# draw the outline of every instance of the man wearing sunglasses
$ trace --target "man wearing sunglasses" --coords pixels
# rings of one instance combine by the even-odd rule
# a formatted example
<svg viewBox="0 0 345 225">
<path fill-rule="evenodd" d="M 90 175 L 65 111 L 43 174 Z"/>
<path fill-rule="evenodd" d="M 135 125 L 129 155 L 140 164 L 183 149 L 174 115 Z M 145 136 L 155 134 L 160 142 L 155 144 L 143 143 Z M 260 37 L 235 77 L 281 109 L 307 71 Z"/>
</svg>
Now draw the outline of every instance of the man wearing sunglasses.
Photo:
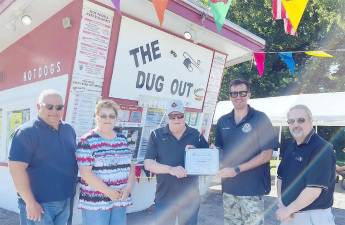
<svg viewBox="0 0 345 225">
<path fill-rule="evenodd" d="M 333 146 L 314 132 L 312 121 L 312 114 L 308 107 L 304 105 L 296 105 L 289 110 L 287 114 L 289 129 L 294 141 L 288 144 L 282 157 L 282 160 L 278 168 L 278 177 L 277 190 L 279 201 L 278 205 L 279 209 L 276 212 L 277 219 L 281 221 L 281 224 L 288 225 L 310 225 L 314 224 L 331 225 L 335 225 L 331 209 L 333 202 L 333 196 L 335 185 L 335 156 L 333 150 Z"/>
<path fill-rule="evenodd" d="M 167 126 L 156 130 L 152 132 L 150 137 L 144 163 L 146 169 L 157 175 L 157 187 L 155 199 L 156 217 L 155 221 L 157 225 L 175 225 L 176 217 L 179 225 L 196 225 L 197 221 L 200 204 L 200 200 L 197 176 L 188 176 L 184 167 L 185 151 L 188 148 L 208 148 L 208 144 L 204 137 L 195 129 L 186 125 L 184 117 L 184 107 L 181 101 L 176 100 L 169 103 L 167 111 L 169 120 Z"/>
<path fill-rule="evenodd" d="M 70 200 L 74 195 L 77 176 L 77 165 L 75 156 L 76 144 L 76 135 L 74 129 L 69 125 L 61 121 L 63 114 L 63 100 L 60 94 L 54 90 L 45 90 L 39 95 L 37 106 L 38 114 L 37 118 L 23 125 L 17 129 L 13 138 L 10 150 L 9 159 L 9 167 L 18 195 L 18 202 L 20 213 L 20 223 L 28 225 L 59 225 L 66 224 L 69 218 L 70 206 Z"/>
<path fill-rule="evenodd" d="M 220 149 L 221 157 L 222 167 L 218 174 L 222 179 L 223 202 L 224 208 L 224 225 L 244 225 L 251 224 L 262 225 L 264 217 L 264 208 L 263 195 L 268 194 L 271 186 L 269 162 L 271 158 L 273 149 L 278 147 L 278 139 L 274 132 L 272 124 L 265 114 L 249 106 L 247 102 L 251 95 L 248 81 L 237 79 L 230 82 L 230 99 L 233 105 L 233 111 L 221 117 L 217 123 L 215 137 L 215 146 Z"/>
</svg>

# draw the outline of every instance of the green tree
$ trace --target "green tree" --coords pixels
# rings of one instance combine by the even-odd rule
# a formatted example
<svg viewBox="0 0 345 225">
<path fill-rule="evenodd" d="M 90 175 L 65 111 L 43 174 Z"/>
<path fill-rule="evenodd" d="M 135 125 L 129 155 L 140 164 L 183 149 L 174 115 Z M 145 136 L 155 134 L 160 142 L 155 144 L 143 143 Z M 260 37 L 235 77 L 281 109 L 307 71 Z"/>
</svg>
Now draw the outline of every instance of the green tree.
<svg viewBox="0 0 345 225">
<path fill-rule="evenodd" d="M 321 49 L 345 49 L 345 0 L 310 0 L 304 13 L 298 29 L 298 36 L 291 36 L 284 33 L 283 20 L 272 21 L 272 0 L 234 0 L 226 18 L 261 37 L 266 40 L 265 52 L 288 51 L 299 51 Z M 228 85 L 230 80 L 240 77 L 250 80 L 252 84 L 253 98 L 294 94 L 301 93 L 310 93 L 340 91 L 345 91 L 345 52 L 329 52 L 337 57 L 336 58 L 326 59 L 311 58 L 303 53 L 298 53 L 294 54 L 297 70 L 294 76 L 289 73 L 286 65 L 282 62 L 277 54 L 266 54 L 265 73 L 263 78 L 259 78 L 257 72 L 256 67 L 252 62 L 248 62 L 228 68 L 223 79 L 219 100 L 228 100 Z M 200 0 L 203 4 L 207 4 L 207 0 Z"/>
</svg>

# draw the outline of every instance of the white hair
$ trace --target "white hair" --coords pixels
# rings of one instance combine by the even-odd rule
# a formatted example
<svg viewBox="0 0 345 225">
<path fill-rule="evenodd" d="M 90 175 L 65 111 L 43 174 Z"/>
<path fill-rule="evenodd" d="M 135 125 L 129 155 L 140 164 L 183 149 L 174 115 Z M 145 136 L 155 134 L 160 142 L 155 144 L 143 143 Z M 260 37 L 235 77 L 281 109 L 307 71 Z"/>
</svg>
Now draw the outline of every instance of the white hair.
<svg viewBox="0 0 345 225">
<path fill-rule="evenodd" d="M 311 122 L 313 120 L 311 111 L 307 106 L 302 104 L 297 104 L 299 105 L 296 105 L 290 108 L 287 114 L 287 117 L 291 111 L 297 109 L 303 110 L 307 115 L 307 116 Z"/>
<path fill-rule="evenodd" d="M 57 96 L 61 98 L 63 100 L 62 96 L 57 90 L 53 89 L 45 89 L 47 90 L 43 90 L 40 94 L 38 98 L 38 103 L 43 103 L 44 98 L 48 96 Z"/>
</svg>

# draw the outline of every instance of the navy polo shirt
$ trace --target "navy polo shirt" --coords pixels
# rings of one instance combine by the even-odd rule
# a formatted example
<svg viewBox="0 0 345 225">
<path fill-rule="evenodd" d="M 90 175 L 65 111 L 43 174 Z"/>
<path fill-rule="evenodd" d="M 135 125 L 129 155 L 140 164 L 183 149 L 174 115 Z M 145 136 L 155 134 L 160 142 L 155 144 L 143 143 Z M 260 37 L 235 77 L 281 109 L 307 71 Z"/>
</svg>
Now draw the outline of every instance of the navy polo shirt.
<svg viewBox="0 0 345 225">
<path fill-rule="evenodd" d="M 221 117 L 217 122 L 215 138 L 215 144 L 221 151 L 221 160 L 223 167 L 235 167 L 250 160 L 265 150 L 277 148 L 279 145 L 277 136 L 275 134 L 272 124 L 266 115 L 262 112 L 256 110 L 248 106 L 248 113 L 237 125 L 234 118 L 234 111 Z M 223 192 L 237 196 L 254 196 L 266 194 L 270 193 L 271 183 L 269 162 L 258 167 L 240 173 L 236 176 L 232 178 L 226 178 L 222 179 L 222 190 Z"/>
<path fill-rule="evenodd" d="M 146 154 L 144 159 L 149 159 L 156 160 L 158 163 L 168 165 L 173 167 L 180 166 L 185 167 L 185 149 L 186 145 L 193 145 L 197 148 L 208 148 L 208 144 L 204 137 L 195 129 L 187 126 L 187 129 L 179 140 L 175 138 L 167 126 L 165 127 L 157 129 L 151 133 Z M 155 201 L 157 203 L 176 201 L 178 197 L 184 198 L 195 197 L 199 197 L 198 176 L 188 176 L 184 178 L 178 178 L 169 174 L 157 174 L 157 187 Z"/>
<path fill-rule="evenodd" d="M 27 172 L 29 177 L 31 189 L 36 200 L 40 203 L 64 200 L 73 196 L 75 192 L 75 187 L 77 179 L 77 166 L 75 154 L 76 146 L 76 135 L 74 129 L 69 125 L 65 123 L 60 123 L 58 130 L 54 129 L 38 117 L 36 120 L 28 122 L 23 125 L 16 131 L 12 141 L 9 157 L 9 161 L 18 161 L 28 163 Z"/>
<path fill-rule="evenodd" d="M 307 187 L 318 187 L 322 189 L 320 196 L 312 203 L 301 211 L 316 209 L 325 209 L 331 207 L 333 204 L 333 196 L 335 184 L 335 156 L 333 150 L 333 146 L 318 135 L 313 130 L 302 144 L 298 145 L 295 141 L 288 143 L 281 162 L 278 168 L 278 176 L 282 181 L 281 191 L 282 193 L 282 201 L 285 206 L 287 206 L 296 199 L 303 190 Z"/>
</svg>

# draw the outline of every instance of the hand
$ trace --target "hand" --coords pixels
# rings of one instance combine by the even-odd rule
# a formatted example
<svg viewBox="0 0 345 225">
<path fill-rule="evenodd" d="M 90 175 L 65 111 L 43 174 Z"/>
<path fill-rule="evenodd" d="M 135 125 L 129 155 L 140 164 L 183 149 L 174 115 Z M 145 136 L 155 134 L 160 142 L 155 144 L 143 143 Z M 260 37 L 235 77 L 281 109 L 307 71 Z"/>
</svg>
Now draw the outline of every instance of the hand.
<svg viewBox="0 0 345 225">
<path fill-rule="evenodd" d="M 214 149 L 217 149 L 217 147 L 213 144 L 212 145 L 211 143 L 210 148 Z"/>
<path fill-rule="evenodd" d="M 120 199 L 121 199 L 122 195 L 122 192 L 118 190 L 111 190 L 107 195 L 112 201 L 116 201 Z"/>
<path fill-rule="evenodd" d="M 277 203 L 277 207 L 280 208 L 285 207 L 283 203 L 282 202 L 281 198 L 279 197 L 278 196 Z"/>
<path fill-rule="evenodd" d="M 284 207 L 279 208 L 276 212 L 276 217 L 279 221 L 283 222 L 281 221 L 285 221 L 291 219 L 292 219 L 293 215 L 293 212 L 290 212 L 288 208 L 289 207 L 282 206 Z"/>
<path fill-rule="evenodd" d="M 186 145 L 185 149 L 187 150 L 189 149 L 193 149 L 197 148 L 193 145 Z"/>
<path fill-rule="evenodd" d="M 228 178 L 235 177 L 237 174 L 234 169 L 235 168 L 231 168 L 228 167 L 224 168 L 217 172 L 219 173 L 216 175 L 222 178 Z"/>
<path fill-rule="evenodd" d="M 122 194 L 121 196 L 121 200 L 123 201 L 127 200 L 131 192 L 131 188 L 127 185 L 126 187 L 121 190 Z"/>
<path fill-rule="evenodd" d="M 44 212 L 41 206 L 38 202 L 34 201 L 35 202 L 26 203 L 26 211 L 27 219 L 38 222 L 41 221 L 42 217 L 42 215 Z"/>
<path fill-rule="evenodd" d="M 171 167 L 169 171 L 169 174 L 173 176 L 177 176 L 175 177 L 179 178 L 187 177 L 187 174 L 185 169 L 181 166 L 176 166 L 178 167 Z"/>
</svg>

